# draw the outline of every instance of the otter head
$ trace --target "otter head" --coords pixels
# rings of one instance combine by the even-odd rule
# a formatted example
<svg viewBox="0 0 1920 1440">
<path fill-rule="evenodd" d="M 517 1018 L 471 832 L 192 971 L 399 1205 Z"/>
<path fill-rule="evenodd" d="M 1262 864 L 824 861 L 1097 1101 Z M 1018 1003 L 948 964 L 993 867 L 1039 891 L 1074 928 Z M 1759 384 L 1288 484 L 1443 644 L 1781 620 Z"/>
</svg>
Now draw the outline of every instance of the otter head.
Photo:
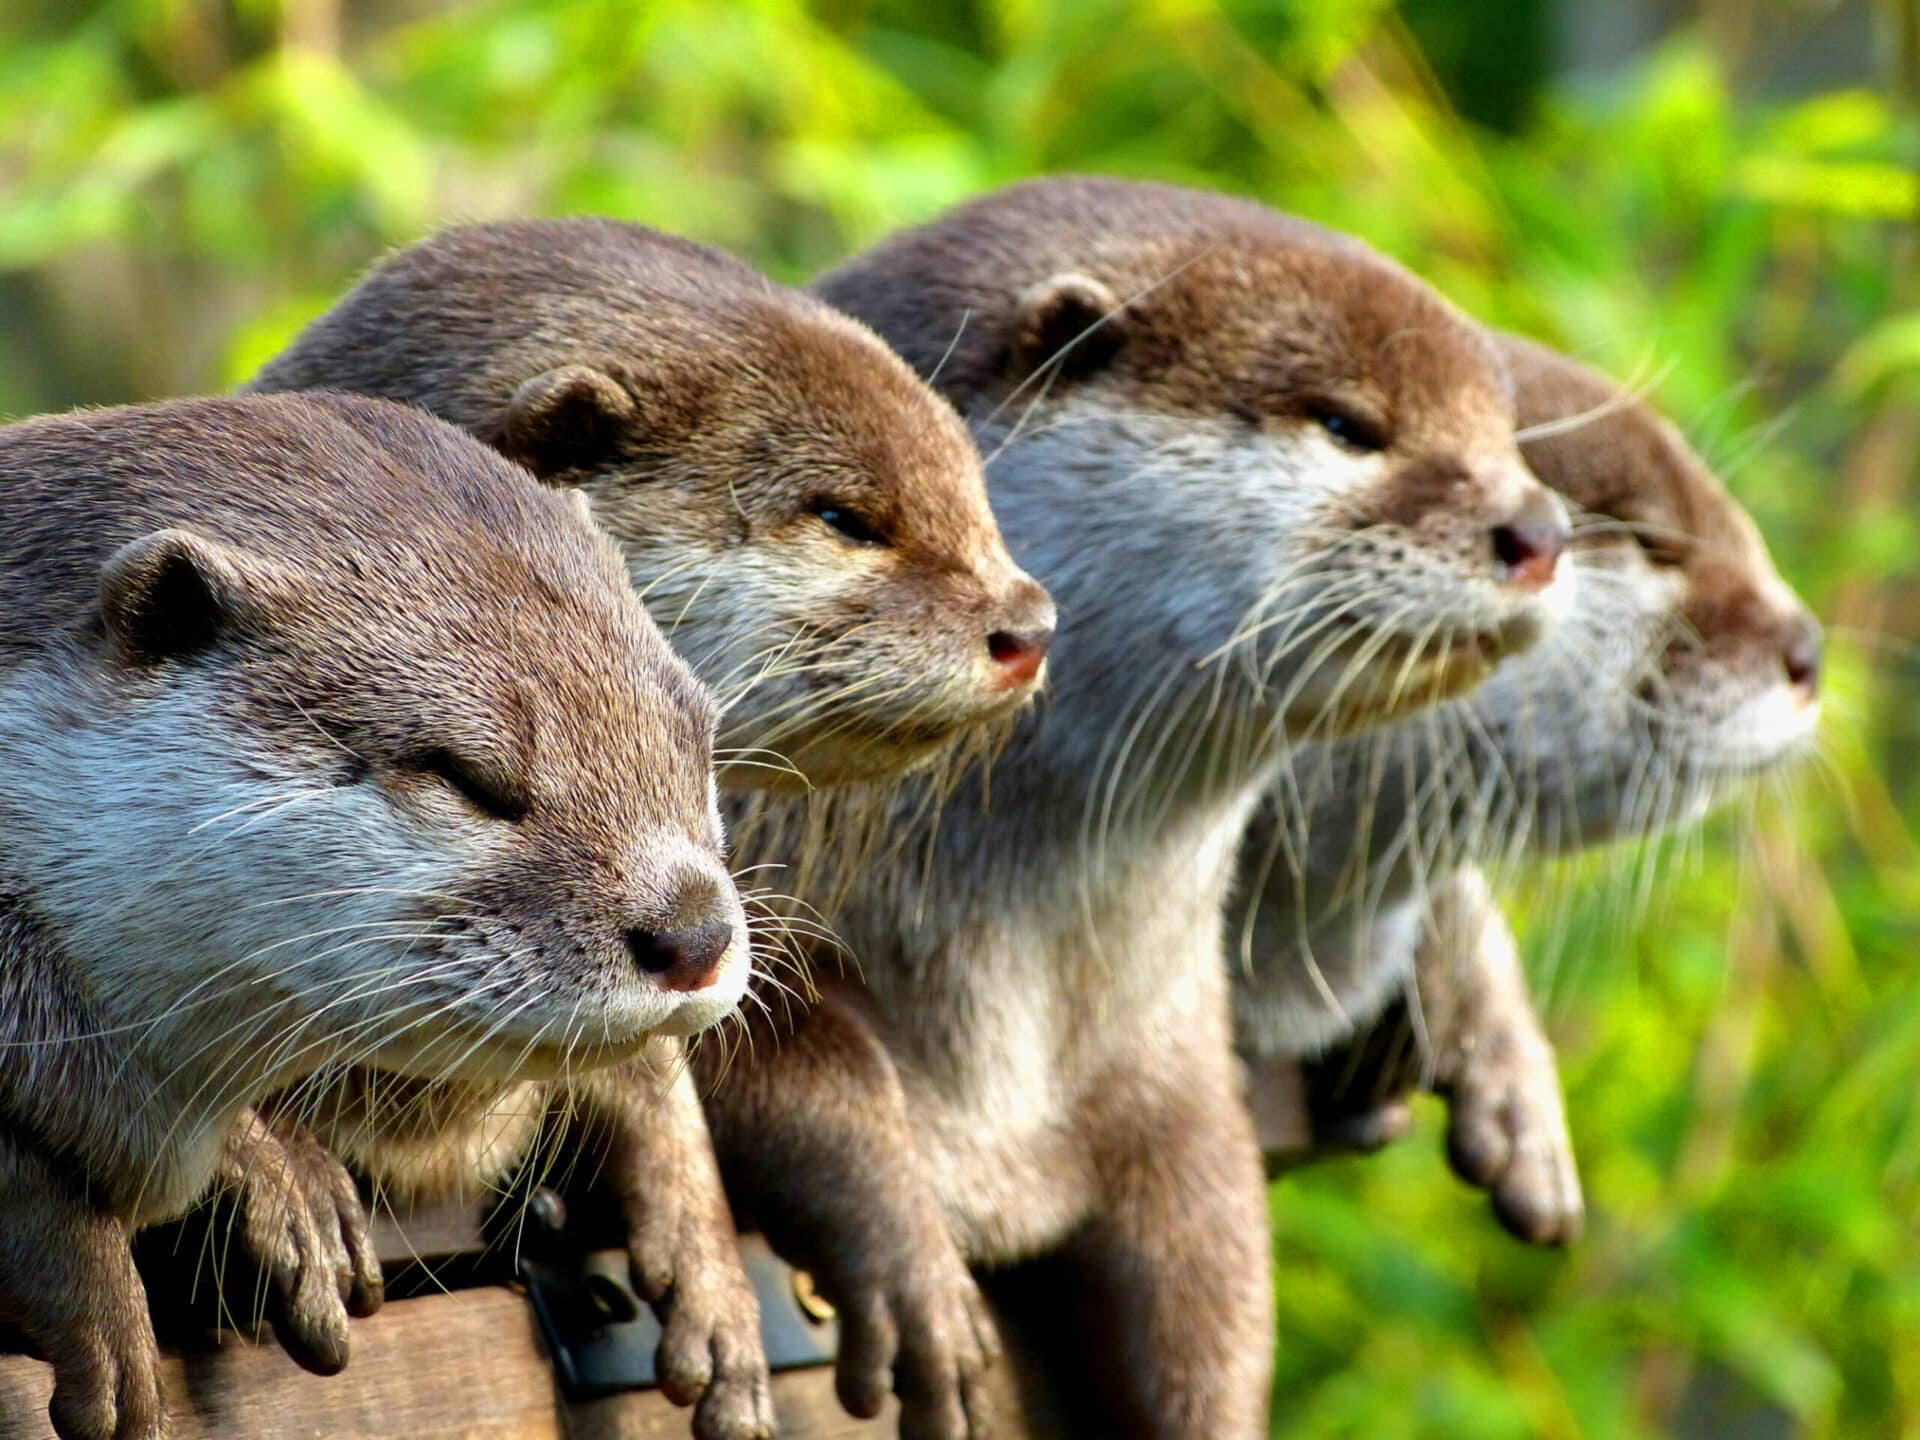
<svg viewBox="0 0 1920 1440">
<path fill-rule="evenodd" d="M 581 487 L 624 552 L 632 581 L 676 646 L 722 697 L 723 782 L 734 788 L 786 788 L 892 774 L 936 755 L 969 730 L 1026 704 L 1041 686 L 1055 618 L 1049 597 L 1009 559 L 986 501 L 979 459 L 957 417 L 866 329 L 717 252 L 632 225 L 579 220 L 471 226 L 447 232 L 389 260 L 264 371 L 255 388 L 351 388 L 408 400 L 465 426 L 553 484 Z"/>
<path fill-rule="evenodd" d="M 955 400 L 987 455 L 997 511 L 1021 554 L 1064 601 L 1071 648 L 1081 617 L 1115 643 L 1086 665 L 1089 684 L 1145 691 L 1173 686 L 1166 667 L 1214 673 L 1208 715 L 1245 732 L 1244 710 L 1219 704 L 1221 683 L 1252 692 L 1277 733 L 1334 734 L 1432 704 L 1477 684 L 1502 657 L 1530 646 L 1564 604 L 1566 584 L 1556 563 L 1568 531 L 1561 505 L 1530 476 L 1514 442 L 1511 388 L 1488 340 L 1429 290 L 1365 248 L 1243 201 L 1160 186 L 1075 178 L 1018 185 L 880 246 L 818 282 L 818 293 L 870 323 Z"/>
<path fill-rule="evenodd" d="M 725 864 L 710 767 L 713 705 L 637 605 L 617 555 L 576 500 L 543 489 L 481 445 L 422 414 L 368 399 L 294 396 L 195 402 L 21 425 L 5 434 L 9 474 L 115 478 L 83 521 L 102 537 L 89 639 L 61 664 L 90 668 L 85 698 L 39 726 L 37 791 L 63 797 L 10 820 L 11 846 L 64 943 L 161 1046 L 217 1071 L 211 1094 L 244 1077 L 290 1082 L 322 1065 L 370 1058 L 417 1076 L 547 1074 L 622 1057 L 652 1032 L 700 1029 L 731 1011 L 747 980 L 747 927 Z"/>
<path fill-rule="evenodd" d="M 1543 802 L 1552 805 L 1571 787 L 1576 814 L 1553 825 L 1565 837 L 1601 838 L 1650 829 L 1698 813 L 1736 781 L 1774 767 L 1806 746 L 1817 724 L 1821 639 L 1814 617 L 1780 577 L 1752 520 L 1669 423 L 1613 382 L 1540 346 L 1509 337 L 1502 341 L 1516 382 L 1523 449 L 1538 475 L 1564 495 L 1579 517 L 1571 558 L 1582 574 L 1580 600 L 1555 644 L 1515 673 L 1539 705 L 1551 707 L 1550 724 L 1535 725 Z M 1577 738 L 1577 785 L 1555 785 L 1569 765 L 1565 741 Z M 1516 727 L 1513 706 L 1489 706 L 1510 729 Z"/>
<path fill-rule="evenodd" d="M 717 306 L 711 345 L 640 373 L 616 355 L 534 376 L 518 388 L 499 424 L 495 443 L 544 477 L 580 485 L 625 555 L 633 582 L 676 645 L 727 698 L 723 743 L 745 751 L 721 773 L 740 789 L 840 782 L 904 771 L 948 746 L 961 732 L 1019 708 L 1040 686 L 1054 626 L 1052 601 L 1008 557 L 988 505 L 978 456 L 957 417 L 868 332 L 820 306 L 783 297 L 748 314 Z"/>
</svg>

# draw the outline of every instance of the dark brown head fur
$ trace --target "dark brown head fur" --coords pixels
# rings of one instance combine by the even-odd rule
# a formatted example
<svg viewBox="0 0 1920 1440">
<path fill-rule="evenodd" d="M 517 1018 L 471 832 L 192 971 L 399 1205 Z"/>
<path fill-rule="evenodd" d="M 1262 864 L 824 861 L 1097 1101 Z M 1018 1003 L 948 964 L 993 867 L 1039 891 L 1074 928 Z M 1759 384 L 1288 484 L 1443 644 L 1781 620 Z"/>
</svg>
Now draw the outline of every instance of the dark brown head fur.
<svg viewBox="0 0 1920 1440">
<path fill-rule="evenodd" d="M 1582 512 L 1619 523 L 1592 526 L 1581 548 L 1630 546 L 1638 550 L 1637 565 L 1660 573 L 1660 582 L 1682 587 L 1673 605 L 1674 621 L 1649 696 L 1659 702 L 1710 689 L 1758 691 L 1782 681 L 1809 704 L 1818 691 L 1820 627 L 1778 575 L 1757 527 L 1672 425 L 1613 381 L 1537 344 L 1513 336 L 1501 338 L 1517 386 L 1523 450 L 1536 472 Z"/>
<path fill-rule="evenodd" d="M 893 772 L 939 748 L 958 731 L 1030 698 L 1053 621 L 1046 596 L 1008 561 L 986 502 L 977 458 L 958 419 L 865 329 L 715 251 L 632 225 L 586 219 L 458 227 L 390 258 L 262 372 L 251 389 L 342 388 L 411 402 L 465 427 L 554 482 L 581 486 L 627 556 L 632 579 L 681 650 L 730 703 L 725 733 L 732 744 L 780 749 L 813 781 Z M 728 772 L 735 784 L 770 784 L 780 771 L 764 765 Z M 1031 653 L 1011 663 L 1004 652 L 1010 635 Z"/>
</svg>

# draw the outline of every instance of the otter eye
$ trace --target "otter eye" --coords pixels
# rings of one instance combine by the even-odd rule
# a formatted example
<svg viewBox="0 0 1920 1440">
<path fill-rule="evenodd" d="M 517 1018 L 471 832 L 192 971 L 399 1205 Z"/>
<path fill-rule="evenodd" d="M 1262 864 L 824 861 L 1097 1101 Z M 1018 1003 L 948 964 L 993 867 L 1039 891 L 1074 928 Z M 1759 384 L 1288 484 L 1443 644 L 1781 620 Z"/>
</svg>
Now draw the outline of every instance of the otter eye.
<svg viewBox="0 0 1920 1440">
<path fill-rule="evenodd" d="M 1307 414 L 1310 419 L 1343 445 L 1356 452 L 1373 453 L 1385 450 L 1388 445 L 1388 437 L 1379 425 L 1342 407 L 1324 402 L 1316 402 L 1309 405 Z"/>
<path fill-rule="evenodd" d="M 444 748 L 437 748 L 422 753 L 414 762 L 414 768 L 446 785 L 477 811 L 492 818 L 511 823 L 524 819 L 529 807 L 525 798 L 504 788 L 470 761 Z"/>
<path fill-rule="evenodd" d="M 888 542 L 877 528 L 857 511 L 849 507 L 829 502 L 818 502 L 812 508 L 812 513 L 825 525 L 847 539 L 863 545 L 884 546 Z"/>
<path fill-rule="evenodd" d="M 1660 529 L 1636 525 L 1631 527 L 1632 538 L 1648 564 L 1656 568 L 1669 569 L 1681 567 L 1688 557 L 1685 541 Z"/>
</svg>

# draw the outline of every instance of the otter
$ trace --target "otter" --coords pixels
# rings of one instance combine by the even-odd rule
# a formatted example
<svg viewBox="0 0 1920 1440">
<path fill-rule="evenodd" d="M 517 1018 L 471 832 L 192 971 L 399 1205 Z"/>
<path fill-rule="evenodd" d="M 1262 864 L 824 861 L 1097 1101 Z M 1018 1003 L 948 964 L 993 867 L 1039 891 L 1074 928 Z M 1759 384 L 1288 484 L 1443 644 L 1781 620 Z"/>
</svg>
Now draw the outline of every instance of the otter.
<svg viewBox="0 0 1920 1440">
<path fill-rule="evenodd" d="M 1018 184 L 885 241 L 814 282 L 813 292 L 871 325 L 960 409 L 987 459 L 992 502 L 1017 556 L 1061 602 L 1054 686 L 995 755 L 929 808 L 909 791 L 896 804 L 899 837 L 828 916 L 860 966 L 789 1026 L 784 1043 L 742 1056 L 709 1101 L 709 1120 L 732 1194 L 841 1310 L 838 1392 L 854 1413 L 872 1413 L 893 1380 L 917 1435 L 978 1433 L 993 1406 L 977 1365 L 993 1336 L 969 1269 L 1058 1256 L 1082 1305 L 1065 1331 L 1106 1362 L 1091 1433 L 1199 1437 L 1263 1435 L 1273 1328 L 1261 1169 L 1230 1046 L 1220 918 L 1240 832 L 1292 742 L 1384 722 L 1468 689 L 1548 630 L 1569 596 L 1556 560 L 1569 532 L 1561 505 L 1527 473 L 1516 446 L 1509 380 L 1484 334 L 1403 270 L 1354 242 L 1247 201 L 1153 184 L 1069 177 Z"/>
<path fill-rule="evenodd" d="M 1046 592 L 1009 559 L 988 506 L 980 461 L 961 419 L 866 327 L 712 249 L 628 223 L 577 219 L 460 226 L 390 257 L 264 368 L 249 389 L 325 388 L 374 394 L 418 405 L 469 430 L 553 485 L 578 488 L 624 552 L 632 582 L 672 641 L 726 700 L 719 781 L 729 793 L 878 783 L 935 760 L 1022 709 L 1043 686 L 1055 612 Z M 495 1184 L 529 1153 L 542 1117 L 557 1109 L 578 1115 L 582 1139 L 625 1203 L 637 1289 L 662 1311 L 661 1385 L 673 1399 L 699 1399 L 695 1433 L 712 1440 L 767 1433 L 773 1419 L 753 1297 L 732 1248 L 732 1224 L 690 1076 L 665 1046 L 644 1063 L 561 1090 L 422 1095 L 367 1072 L 337 1078 L 315 1118 L 332 1144 L 390 1194 L 431 1195 Z"/>
<path fill-rule="evenodd" d="M 624 1061 L 657 1032 L 709 1025 L 738 1002 L 747 970 L 745 912 L 725 865 L 711 775 L 715 706 L 632 597 L 616 552 L 583 512 L 449 425 L 376 399 L 320 396 L 191 400 L 30 420 L 0 429 L 0 752 L 0 947 L 0 1164 L 10 1202 L 0 1237 L 0 1308 L 55 1364 L 54 1429 L 67 1440 L 156 1438 L 167 1431 L 153 1335 L 127 1243 L 132 1230 L 183 1212 L 244 1153 L 252 1175 L 275 1149 L 251 1105 L 339 1060 L 368 1056 L 399 1075 L 502 1083 Z M 308 1289 L 351 1288 L 322 1256 Z"/>
<path fill-rule="evenodd" d="M 733 787 L 798 789 L 897 774 L 944 753 L 959 735 L 1021 709 L 1040 686 L 1055 616 L 1046 592 L 1011 563 L 989 509 L 978 458 L 959 419 L 866 327 L 717 250 L 637 225 L 583 218 L 458 226 L 389 257 L 259 372 L 248 390 L 339 389 L 412 403 L 474 433 L 552 484 L 580 487 L 626 556 L 631 579 L 673 644 L 724 697 L 721 779 Z"/>
<path fill-rule="evenodd" d="M 1583 1207 L 1551 1051 L 1527 1000 L 1511 935 L 1475 866 L 1524 855 L 1557 853 L 1680 825 L 1804 748 L 1818 720 L 1819 626 L 1779 576 L 1752 521 L 1669 423 L 1612 381 L 1529 340 L 1499 338 L 1515 383 L 1522 449 L 1536 474 L 1562 494 L 1580 518 L 1569 558 L 1582 577 L 1578 604 L 1550 643 L 1508 664 L 1481 690 L 1412 724 L 1296 756 L 1289 784 L 1254 821 L 1241 865 L 1249 905 L 1244 962 L 1233 966 L 1237 1043 L 1268 1085 L 1289 1083 L 1270 1068 L 1317 1056 L 1310 1085 L 1321 1137 L 1375 1144 L 1405 1123 L 1399 1107 L 1355 1104 L 1414 1077 L 1358 1079 L 1365 1055 L 1418 1062 L 1417 1047 L 1397 1043 L 1407 1025 L 1425 1020 L 1430 1081 L 1451 1097 L 1450 1154 L 1462 1177 L 1491 1190 L 1500 1221 L 1524 1240 L 1561 1243 L 1577 1234 Z"/>
</svg>

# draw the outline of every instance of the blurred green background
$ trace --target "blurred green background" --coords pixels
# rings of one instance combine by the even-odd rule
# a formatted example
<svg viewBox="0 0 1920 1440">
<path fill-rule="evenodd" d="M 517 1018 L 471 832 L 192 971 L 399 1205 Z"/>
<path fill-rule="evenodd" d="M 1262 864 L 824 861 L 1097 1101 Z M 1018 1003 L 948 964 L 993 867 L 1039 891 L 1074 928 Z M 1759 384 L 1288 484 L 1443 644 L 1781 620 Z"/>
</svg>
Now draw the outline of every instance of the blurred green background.
<svg viewBox="0 0 1920 1440">
<path fill-rule="evenodd" d="M 791 281 L 966 195 L 1031 172 L 1087 169 L 1221 186 L 1354 230 L 1421 272 L 1468 309 L 1645 382 L 1760 518 L 1786 573 L 1829 622 L 1835 658 L 1821 759 L 1694 838 L 1519 886 L 1530 958 L 1559 1043 L 1592 1212 L 1589 1236 L 1567 1255 L 1524 1252 L 1444 1170 L 1435 1111 L 1394 1151 L 1321 1166 L 1273 1188 L 1278 1294 L 1276 1434 L 1371 1437 L 1920 1435 L 1920 562 L 1920 19 L 1912 0 L 1062 0 L 964 4 L 426 3 L 422 0 L 11 0 L 0 16 L 0 412 L 11 414 L 225 387 L 240 380 L 381 251 L 453 218 L 590 211 L 643 220 L 726 246 Z"/>
</svg>

